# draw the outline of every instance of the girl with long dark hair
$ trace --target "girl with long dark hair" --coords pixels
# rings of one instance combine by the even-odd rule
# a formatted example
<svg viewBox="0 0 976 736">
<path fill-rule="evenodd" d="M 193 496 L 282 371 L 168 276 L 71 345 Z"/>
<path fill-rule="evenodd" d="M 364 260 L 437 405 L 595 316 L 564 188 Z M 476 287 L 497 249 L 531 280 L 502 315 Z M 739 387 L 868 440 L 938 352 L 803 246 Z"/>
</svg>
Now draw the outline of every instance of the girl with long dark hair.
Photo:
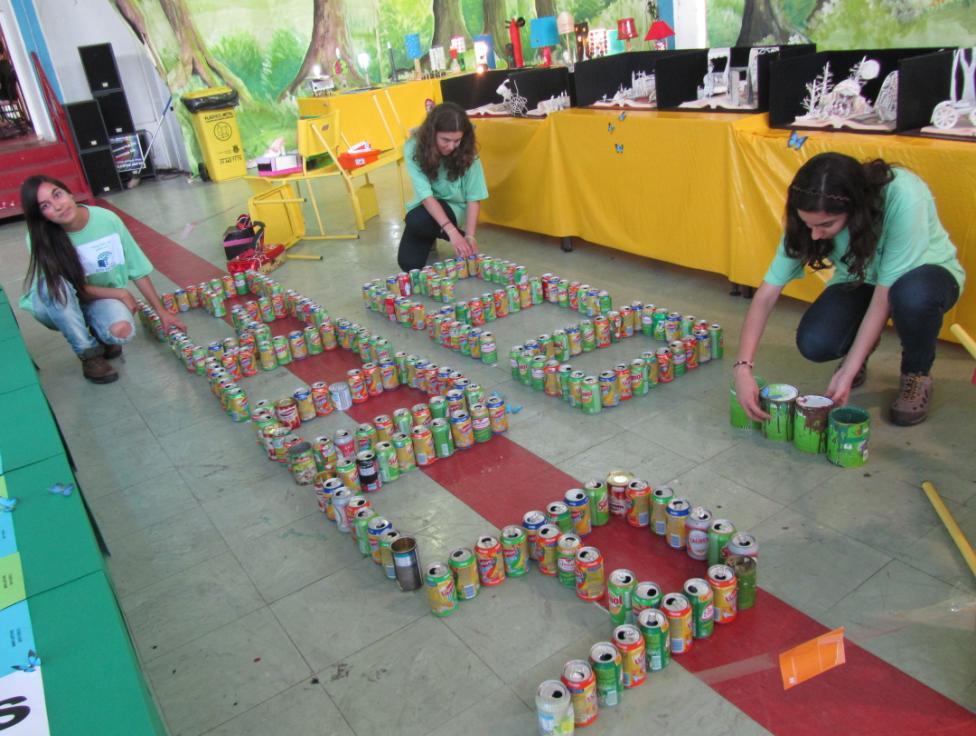
<svg viewBox="0 0 976 736">
<path fill-rule="evenodd" d="M 897 425 L 914 425 L 926 419 L 933 386 L 930 374 L 944 314 L 956 303 L 966 277 L 955 250 L 938 217 L 933 197 L 924 181 L 910 171 L 892 166 L 879 159 L 863 163 L 840 153 L 823 153 L 812 158 L 799 169 L 788 189 L 784 237 L 747 313 L 733 370 L 738 399 L 752 419 L 764 419 L 753 374 L 753 361 L 765 324 L 785 284 L 803 276 L 806 265 L 815 270 L 835 268 L 827 287 L 802 317 L 795 337 L 800 353 L 816 363 L 842 358 L 825 394 L 838 405 L 846 404 L 851 390 L 865 382 L 867 360 L 879 341 L 886 322 L 891 317 L 902 344 L 900 391 L 891 406 L 890 420 Z"/>
<path fill-rule="evenodd" d="M 398 265 L 404 271 L 423 267 L 437 238 L 449 241 L 458 257 L 467 257 L 478 252 L 476 233 L 480 202 L 488 197 L 482 166 L 477 154 L 474 129 L 465 112 L 460 106 L 447 102 L 434 107 L 414 135 L 404 146 L 404 155 L 415 196 L 409 204 L 398 252 Z"/>
<path fill-rule="evenodd" d="M 135 335 L 136 300 L 125 287 L 131 278 L 147 301 L 160 315 L 166 328 L 186 329 L 181 321 L 163 308 L 149 277 L 153 267 L 118 216 L 102 207 L 78 205 L 65 183 L 48 176 L 36 175 L 25 180 L 21 188 L 21 200 L 28 228 L 27 241 L 30 257 L 20 306 L 29 311 L 45 326 L 61 332 L 81 361 L 85 378 L 96 383 L 107 383 L 117 380 L 118 374 L 106 360 L 120 356 L 124 345 Z"/>
</svg>

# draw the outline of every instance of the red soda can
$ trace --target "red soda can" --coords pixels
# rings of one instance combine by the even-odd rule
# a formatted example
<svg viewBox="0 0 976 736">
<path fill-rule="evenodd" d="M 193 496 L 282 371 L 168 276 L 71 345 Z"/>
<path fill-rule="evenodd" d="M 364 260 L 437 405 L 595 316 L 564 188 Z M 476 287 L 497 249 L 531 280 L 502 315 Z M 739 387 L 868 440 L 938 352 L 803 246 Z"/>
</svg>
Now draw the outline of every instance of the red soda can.
<svg viewBox="0 0 976 736">
<path fill-rule="evenodd" d="M 506 579 L 503 553 L 501 543 L 495 537 L 486 535 L 479 538 L 475 547 L 479 576 L 482 586 L 492 586 L 500 584 Z"/>
<path fill-rule="evenodd" d="M 430 426 L 432 419 L 431 413 L 428 405 L 424 403 L 419 403 L 410 408 L 414 426 Z"/>
<path fill-rule="evenodd" d="M 225 371 L 235 380 L 240 380 L 242 376 L 236 348 L 225 350 L 221 363 Z"/>
<path fill-rule="evenodd" d="M 334 406 L 332 402 L 331 395 L 328 384 L 322 381 L 311 384 L 311 395 L 315 410 L 317 416 L 325 416 L 331 414 L 334 410 Z"/>
<path fill-rule="evenodd" d="M 470 325 L 477 327 L 485 325 L 484 304 L 481 299 L 476 297 L 470 300 L 468 306 L 468 315 Z"/>
<path fill-rule="evenodd" d="M 683 338 L 683 342 L 686 358 L 685 363 L 687 369 L 695 369 L 699 366 L 698 355 L 698 339 L 693 335 Z"/>
<path fill-rule="evenodd" d="M 396 276 L 396 280 L 399 291 L 402 296 L 412 296 L 412 288 L 409 274 L 405 273 L 401 273 Z"/>
<path fill-rule="evenodd" d="M 496 318 L 503 318 L 509 315 L 509 309 L 507 292 L 503 289 L 496 289 L 492 294 L 495 310 Z"/>
<path fill-rule="evenodd" d="M 279 421 L 285 426 L 292 430 L 296 429 L 300 426 L 301 421 L 296 400 L 292 397 L 288 397 L 277 401 L 275 405 L 275 413 Z"/>
<path fill-rule="evenodd" d="M 241 375 L 245 377 L 253 376 L 257 374 L 259 369 L 255 357 L 255 349 L 253 345 L 243 345 L 237 349 L 237 356 Z"/>
<path fill-rule="evenodd" d="M 355 443 L 355 438 L 352 433 L 343 429 L 335 431 L 334 438 L 334 446 L 338 456 L 341 456 L 342 461 L 346 462 L 355 459 L 356 452 Z"/>
<path fill-rule="evenodd" d="M 358 369 L 352 369 L 347 372 L 347 382 L 349 386 L 353 403 L 357 404 L 367 402 L 369 395 L 366 381 L 362 371 Z"/>
<path fill-rule="evenodd" d="M 633 688 L 644 684 L 647 678 L 645 641 L 642 634 L 638 627 L 632 624 L 623 624 L 613 629 L 612 642 L 620 653 L 623 661 L 623 683 L 625 688 Z"/>
<path fill-rule="evenodd" d="M 367 392 L 369 396 L 376 396 L 383 393 L 383 385 L 379 366 L 371 362 L 363 364 L 362 372 L 367 388 Z"/>
<path fill-rule="evenodd" d="M 658 383 L 668 383 L 673 381 L 674 377 L 671 350 L 666 347 L 661 347 L 656 352 L 656 359 L 658 367 Z"/>
<path fill-rule="evenodd" d="M 610 323 L 609 319 L 603 315 L 597 315 L 592 320 L 598 348 L 605 348 L 610 346 L 612 341 Z"/>
</svg>

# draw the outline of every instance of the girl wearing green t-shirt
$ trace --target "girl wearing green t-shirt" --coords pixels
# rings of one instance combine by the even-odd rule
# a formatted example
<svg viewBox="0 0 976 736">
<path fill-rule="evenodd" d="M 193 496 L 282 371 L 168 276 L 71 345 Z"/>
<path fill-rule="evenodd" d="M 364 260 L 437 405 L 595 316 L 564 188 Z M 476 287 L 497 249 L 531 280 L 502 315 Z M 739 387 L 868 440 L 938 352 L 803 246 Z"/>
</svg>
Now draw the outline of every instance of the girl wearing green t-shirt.
<svg viewBox="0 0 976 736">
<path fill-rule="evenodd" d="M 423 267 L 437 239 L 447 240 L 453 247 L 457 257 L 466 258 L 479 252 L 475 235 L 481 200 L 487 199 L 488 194 L 481 162 L 477 155 L 474 129 L 465 112 L 459 105 L 447 102 L 434 107 L 414 135 L 404 146 L 404 157 L 414 192 L 414 198 L 407 206 L 407 213 L 398 252 L 398 265 L 404 272 Z"/>
<path fill-rule="evenodd" d="M 105 208 L 78 205 L 66 185 L 53 177 L 38 175 L 25 180 L 21 188 L 21 200 L 28 229 L 27 240 L 30 257 L 25 283 L 27 289 L 19 305 L 30 312 L 44 325 L 62 333 L 82 362 L 83 375 L 95 384 L 116 381 L 118 374 L 106 360 L 121 355 L 122 345 L 130 341 L 136 332 L 133 315 L 138 309 L 136 300 L 125 286 L 132 280 L 150 305 L 158 312 L 166 329 L 172 326 L 185 331 L 184 323 L 163 308 L 149 276 L 153 267 L 118 216 Z"/>
<path fill-rule="evenodd" d="M 801 355 L 818 363 L 843 358 L 825 392 L 838 405 L 846 404 L 851 390 L 865 382 L 867 359 L 877 345 L 889 316 L 902 343 L 901 382 L 898 396 L 891 405 L 891 420 L 898 425 L 914 425 L 926 419 L 932 392 L 931 369 L 944 314 L 957 302 L 966 278 L 950 239 L 940 222 L 931 192 L 920 178 L 906 169 L 894 168 L 880 159 L 863 163 L 837 152 L 814 156 L 799 169 L 788 189 L 785 233 L 762 284 L 758 288 L 744 322 L 737 360 L 733 366 L 738 400 L 753 419 L 767 418 L 759 405 L 757 385 L 752 373 L 754 358 L 765 324 L 785 284 L 804 275 L 805 265 L 817 271 L 832 267 L 835 271 L 826 288 L 801 319 L 796 339 Z"/>
</svg>

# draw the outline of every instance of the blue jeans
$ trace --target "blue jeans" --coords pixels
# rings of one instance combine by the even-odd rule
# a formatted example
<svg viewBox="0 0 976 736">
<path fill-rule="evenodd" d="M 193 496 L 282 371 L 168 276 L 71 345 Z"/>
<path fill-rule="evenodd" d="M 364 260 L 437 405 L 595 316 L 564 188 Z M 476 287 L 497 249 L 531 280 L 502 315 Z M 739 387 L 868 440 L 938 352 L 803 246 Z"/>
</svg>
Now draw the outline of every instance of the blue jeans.
<svg viewBox="0 0 976 736">
<path fill-rule="evenodd" d="M 60 331 L 78 356 L 84 358 L 92 357 L 101 353 L 100 343 L 121 345 L 130 342 L 135 334 L 135 323 L 132 313 L 119 299 L 98 299 L 81 303 L 74 287 L 62 278 L 62 293 L 67 297 L 63 303 L 50 296 L 44 278 L 39 278 L 32 299 L 32 306 L 35 318 L 50 329 Z M 128 337 L 120 338 L 111 333 L 110 327 L 119 322 L 128 323 L 131 327 Z"/>
<path fill-rule="evenodd" d="M 943 316 L 956 302 L 960 293 L 958 282 L 947 269 L 936 265 L 922 265 L 901 276 L 889 289 L 891 317 L 902 344 L 901 374 L 928 374 L 935 359 L 936 341 L 942 326 Z M 827 288 L 803 315 L 797 330 L 796 343 L 803 356 L 815 362 L 835 360 L 846 355 L 850 349 L 874 293 L 874 286 L 866 284 L 855 286 L 837 284 Z"/>
</svg>

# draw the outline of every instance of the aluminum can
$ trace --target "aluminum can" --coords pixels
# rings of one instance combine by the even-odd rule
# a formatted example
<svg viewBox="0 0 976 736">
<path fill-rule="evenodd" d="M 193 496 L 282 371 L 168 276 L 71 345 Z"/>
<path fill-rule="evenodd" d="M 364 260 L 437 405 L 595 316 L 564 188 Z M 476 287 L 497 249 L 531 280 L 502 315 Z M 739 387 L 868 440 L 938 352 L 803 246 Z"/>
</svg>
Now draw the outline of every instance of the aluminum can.
<svg viewBox="0 0 976 736">
<path fill-rule="evenodd" d="M 640 479 L 635 479 L 628 485 L 626 493 L 628 503 L 626 517 L 628 523 L 633 527 L 642 528 L 648 527 L 650 523 L 651 488 L 646 482 Z"/>
<path fill-rule="evenodd" d="M 303 422 L 310 421 L 317 416 L 314 403 L 312 399 L 310 390 L 305 388 L 295 390 L 292 396 L 295 400 L 300 420 Z"/>
<path fill-rule="evenodd" d="M 726 545 L 727 556 L 737 555 L 758 558 L 758 543 L 753 535 L 746 533 L 740 532 L 733 535 Z"/>
<path fill-rule="evenodd" d="M 315 476 L 314 486 L 320 511 L 325 514 L 330 521 L 335 521 L 335 511 L 332 502 L 332 496 L 335 492 L 344 487 L 338 478 L 328 477 L 326 473 L 320 473 Z"/>
<path fill-rule="evenodd" d="M 372 425 L 368 423 L 360 423 L 357 427 L 354 437 L 356 453 L 369 450 L 370 451 L 374 450 L 378 437 L 376 428 Z"/>
<path fill-rule="evenodd" d="M 547 520 L 551 523 L 557 525 L 560 529 L 561 533 L 566 534 L 574 531 L 573 521 L 568 506 L 561 501 L 554 501 L 547 505 L 546 510 Z"/>
<path fill-rule="evenodd" d="M 574 588 L 576 583 L 575 564 L 576 555 L 581 546 L 580 537 L 574 533 L 564 533 L 559 538 L 557 544 L 557 558 L 558 578 L 561 584 L 567 587 Z"/>
<path fill-rule="evenodd" d="M 625 689 L 639 687 L 645 683 L 647 677 L 646 654 L 643 636 L 638 628 L 631 624 L 623 624 L 614 628 L 611 640 L 620 653 L 622 659 L 623 683 Z"/>
<path fill-rule="evenodd" d="M 592 601 L 600 600 L 606 592 L 606 586 L 603 556 L 596 547 L 583 547 L 577 552 L 576 561 L 576 582 L 577 596 L 583 600 Z"/>
<path fill-rule="evenodd" d="M 590 511 L 589 499 L 585 491 L 581 489 L 570 489 L 564 495 L 565 504 L 567 505 L 572 519 L 574 532 L 581 537 L 587 536 L 592 530 Z"/>
<path fill-rule="evenodd" d="M 603 407 L 613 407 L 619 405 L 620 399 L 620 394 L 618 388 L 618 382 L 616 373 L 612 370 L 600 372 L 599 377 L 600 400 Z"/>
<path fill-rule="evenodd" d="M 296 484 L 303 485 L 312 485 L 317 471 L 311 444 L 307 442 L 300 442 L 290 447 L 288 453 L 289 469 Z"/>
<path fill-rule="evenodd" d="M 391 547 L 393 542 L 400 538 L 401 534 L 397 531 L 391 529 L 384 532 L 379 538 L 380 563 L 384 570 L 385 575 L 387 579 L 396 580 L 396 572 Z"/>
<path fill-rule="evenodd" d="M 372 492 L 380 490 L 382 486 L 375 454 L 372 450 L 364 450 L 356 454 L 356 462 L 360 483 L 361 489 L 366 492 Z"/>
<path fill-rule="evenodd" d="M 632 607 L 635 618 L 642 611 L 648 608 L 659 608 L 661 603 L 662 595 L 661 588 L 656 582 L 650 581 L 641 581 L 636 584 L 632 597 Z"/>
<path fill-rule="evenodd" d="M 632 571 L 625 569 L 613 570 L 608 578 L 607 587 L 607 601 L 608 609 L 612 623 L 616 626 L 626 623 L 634 623 L 633 608 L 633 594 L 637 584 L 637 577 Z"/>
<path fill-rule="evenodd" d="M 667 522 L 668 518 L 667 507 L 673 496 L 673 490 L 668 486 L 660 486 L 652 491 L 651 522 L 651 531 L 658 536 L 665 536 L 667 533 Z"/>
<path fill-rule="evenodd" d="M 724 340 L 723 331 L 721 325 L 716 323 L 709 326 L 709 333 L 711 341 L 711 355 L 712 359 L 721 359 L 724 355 Z"/>
<path fill-rule="evenodd" d="M 528 570 L 528 541 L 526 532 L 522 527 L 515 525 L 510 525 L 503 528 L 501 535 L 501 541 L 506 575 L 510 577 L 519 577 L 526 574 Z"/>
<path fill-rule="evenodd" d="M 478 594 L 481 584 L 478 572 L 478 566 L 473 551 L 467 548 L 459 548 L 452 551 L 449 557 L 449 565 L 454 577 L 457 598 L 462 601 L 474 599 Z"/>
<path fill-rule="evenodd" d="M 344 486 L 333 491 L 332 496 L 332 505 L 338 530 L 344 533 L 350 533 L 350 528 L 347 513 L 348 506 L 355 493 L 352 489 Z"/>
<path fill-rule="evenodd" d="M 367 539 L 369 545 L 371 557 L 376 564 L 381 564 L 379 539 L 385 532 L 392 529 L 392 524 L 382 516 L 376 515 L 371 517 L 366 527 Z"/>
<path fill-rule="evenodd" d="M 569 692 L 572 700 L 575 726 L 580 727 L 586 727 L 595 722 L 599 713 L 599 704 L 595 676 L 589 662 L 584 660 L 570 660 L 563 668 L 561 679 Z"/>
<path fill-rule="evenodd" d="M 436 617 L 448 617 L 458 609 L 458 602 L 455 592 L 454 581 L 451 572 L 447 566 L 439 562 L 426 565 L 425 572 L 425 584 L 427 591 L 427 595 L 432 614 Z"/>
<path fill-rule="evenodd" d="M 626 471 L 612 471 L 608 474 L 606 482 L 609 496 L 609 511 L 612 516 L 623 518 L 627 516 L 629 505 L 629 501 L 627 493 L 630 483 L 635 480 L 634 475 Z"/>
<path fill-rule="evenodd" d="M 736 530 L 732 522 L 726 519 L 715 519 L 709 528 L 708 533 L 708 554 L 707 558 L 709 566 L 717 564 L 723 563 L 727 555 L 725 548 L 728 543 L 735 534 Z"/>
<path fill-rule="evenodd" d="M 454 444 L 459 449 L 468 449 L 473 446 L 475 442 L 473 430 L 473 425 L 470 416 L 466 411 L 459 410 L 452 413 L 450 419 L 450 428 Z"/>
<path fill-rule="evenodd" d="M 713 517 L 711 511 L 704 507 L 698 506 L 691 509 L 685 520 L 687 535 L 687 555 L 693 559 L 701 561 L 706 560 L 708 555 L 708 530 L 712 522 Z"/>
<path fill-rule="evenodd" d="M 542 547 L 538 544 L 537 535 L 538 529 L 547 523 L 545 515 L 542 511 L 533 510 L 528 512 L 523 516 L 522 527 L 526 530 L 529 558 L 538 562 L 542 560 Z"/>
<path fill-rule="evenodd" d="M 340 429 L 335 432 L 334 439 L 334 446 L 338 455 L 344 460 L 350 460 L 355 459 L 356 451 L 356 439 L 348 430 Z"/>
<path fill-rule="evenodd" d="M 690 504 L 686 498 L 674 498 L 667 504 L 667 532 L 666 537 L 668 545 L 674 549 L 684 549 L 687 541 L 686 519 L 690 512 Z"/>
<path fill-rule="evenodd" d="M 301 424 L 301 420 L 298 409 L 297 403 L 294 398 L 289 397 L 284 399 L 278 400 L 275 404 L 275 412 L 279 422 L 290 429 L 295 431 Z"/>
<path fill-rule="evenodd" d="M 734 570 L 727 565 L 720 564 L 709 567 L 707 571 L 707 580 L 713 595 L 713 619 L 716 624 L 723 624 L 730 623 L 737 618 L 737 583 Z"/>
<path fill-rule="evenodd" d="M 589 501 L 592 526 L 601 526 L 607 524 L 610 516 L 609 495 L 606 483 L 599 479 L 588 481 L 583 485 Z"/>
<path fill-rule="evenodd" d="M 396 581 L 402 591 L 416 590 L 423 584 L 416 542 L 414 538 L 407 536 L 402 536 L 393 542 L 391 546 L 394 562 Z"/>
<path fill-rule="evenodd" d="M 540 736 L 564 736 L 571 735 L 574 730 L 574 713 L 571 694 L 564 684 L 557 680 L 546 680 L 540 684 L 536 696 L 537 723 Z"/>
<path fill-rule="evenodd" d="M 599 414 L 602 410 L 602 403 L 600 386 L 596 377 L 592 376 L 586 376 L 582 381 L 582 385 L 580 391 L 580 405 L 581 409 L 584 414 Z"/>
<path fill-rule="evenodd" d="M 450 424 L 444 419 L 439 418 L 432 420 L 430 431 L 434 445 L 435 453 L 438 458 L 444 458 L 452 456 L 455 452 L 455 448 L 452 436 Z"/>
<path fill-rule="evenodd" d="M 669 593 L 663 597 L 661 609 L 668 619 L 671 650 L 672 655 L 683 654 L 691 650 L 693 645 L 693 635 L 692 608 L 688 600 L 682 593 Z"/>
<path fill-rule="evenodd" d="M 501 543 L 495 537 L 487 535 L 479 538 L 475 547 L 475 553 L 477 560 L 479 576 L 482 586 L 493 586 L 503 583 L 506 577 L 503 552 Z"/>
<path fill-rule="evenodd" d="M 486 404 L 488 411 L 490 426 L 493 434 L 501 434 L 508 430 L 508 423 L 507 408 L 503 399 L 495 394 L 487 398 Z"/>
<path fill-rule="evenodd" d="M 661 347 L 656 352 L 656 358 L 658 373 L 657 375 L 659 383 L 669 383 L 674 380 L 675 374 L 673 367 L 673 357 L 670 348 L 666 347 Z"/>
<path fill-rule="evenodd" d="M 553 524 L 547 523 L 539 527 L 536 534 L 536 543 L 540 553 L 539 562 L 539 570 L 543 575 L 554 576 L 558 575 L 557 550 L 558 541 L 561 534 L 559 527 Z"/>
<path fill-rule="evenodd" d="M 641 610 L 637 618 L 637 624 L 644 639 L 647 665 L 648 671 L 661 671 L 670 663 L 670 644 L 669 621 L 666 615 L 659 610 L 652 608 Z"/>
<path fill-rule="evenodd" d="M 621 654 L 611 642 L 598 642 L 591 647 L 589 657 L 595 676 L 599 706 L 603 708 L 616 706 L 620 703 L 623 692 L 623 670 Z"/>
<path fill-rule="evenodd" d="M 493 435 L 489 411 L 485 404 L 481 403 L 474 403 L 470 405 L 470 411 L 475 441 L 481 443 L 489 441 Z"/>
<path fill-rule="evenodd" d="M 412 441 L 410 435 L 406 433 L 399 432 L 393 435 L 392 443 L 397 455 L 397 465 L 401 474 L 411 471 L 417 467 L 416 460 L 414 454 Z"/>
<path fill-rule="evenodd" d="M 358 492 L 361 491 L 358 469 L 355 458 L 347 460 L 340 460 L 337 466 L 337 475 L 346 487 Z"/>
<path fill-rule="evenodd" d="M 735 571 L 738 589 L 737 601 L 739 610 L 746 610 L 753 607 L 755 603 L 757 579 L 757 558 L 733 555 L 727 558 L 726 563 Z"/>
<path fill-rule="evenodd" d="M 392 443 L 387 441 L 377 443 L 375 452 L 381 483 L 385 484 L 397 480 L 400 475 L 397 452 Z"/>
<path fill-rule="evenodd" d="M 426 467 L 436 461 L 436 457 L 433 438 L 430 429 L 423 425 L 417 425 L 411 429 L 411 438 L 414 454 L 417 464 L 422 467 Z"/>
<path fill-rule="evenodd" d="M 683 587 L 684 594 L 692 607 L 692 619 L 693 635 L 696 640 L 710 637 L 714 628 L 714 597 L 710 586 L 707 580 L 699 578 L 691 578 L 686 581 Z"/>
</svg>

